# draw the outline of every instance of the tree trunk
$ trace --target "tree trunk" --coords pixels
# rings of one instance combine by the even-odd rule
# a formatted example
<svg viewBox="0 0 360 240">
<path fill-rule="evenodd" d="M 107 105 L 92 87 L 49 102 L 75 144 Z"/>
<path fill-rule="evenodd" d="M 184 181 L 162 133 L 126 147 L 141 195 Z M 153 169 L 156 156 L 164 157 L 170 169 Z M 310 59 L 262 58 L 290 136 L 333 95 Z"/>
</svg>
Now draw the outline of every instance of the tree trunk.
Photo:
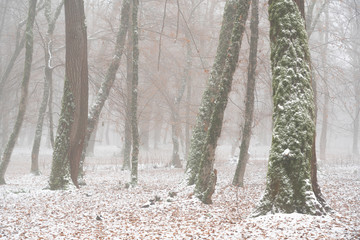
<svg viewBox="0 0 360 240">
<path fill-rule="evenodd" d="M 105 103 L 109 95 L 112 86 L 115 80 L 117 71 L 118 70 L 125 43 L 126 34 L 128 29 L 129 9 L 130 4 L 130 0 L 124 0 L 122 4 L 121 14 L 120 27 L 117 35 L 114 56 L 111 63 L 107 70 L 105 78 L 101 85 L 100 89 L 97 94 L 95 102 L 92 105 L 89 114 L 87 125 L 87 130 L 84 143 L 86 148 L 88 144 L 91 135 L 99 119 L 100 114 Z M 85 151 L 84 151 L 81 158 L 80 165 L 80 177 L 84 176 L 83 166 L 85 158 Z"/>
<path fill-rule="evenodd" d="M 138 19 L 137 19 L 139 0 L 134 0 L 132 6 L 132 27 L 133 49 L 133 67 L 132 90 L 132 97 L 131 104 L 132 116 L 131 120 L 132 130 L 132 143 L 133 141 L 132 155 L 131 164 L 132 162 L 131 175 L 131 185 L 137 185 L 138 181 L 138 166 L 139 144 L 138 122 L 137 119 L 137 108 L 138 86 L 138 67 L 139 57 L 138 34 Z"/>
<path fill-rule="evenodd" d="M 313 92 L 311 84 L 310 56 L 306 31 L 304 22 L 298 9 L 293 1 L 281 0 L 272 0 L 269 7 L 271 54 L 271 64 L 273 76 L 273 99 L 274 105 L 273 120 L 274 124 L 265 193 L 252 216 L 264 215 L 270 213 L 297 213 L 317 215 L 326 214 L 325 210 L 317 200 L 311 185 L 311 168 L 310 164 L 313 156 L 315 131 L 315 108 Z"/>
<path fill-rule="evenodd" d="M 19 107 L 17 116 L 16 121 L 14 127 L 2 156 L 0 167 L 0 184 L 6 184 L 4 177 L 6 171 L 16 142 L 21 128 L 26 110 L 27 104 L 28 87 L 31 73 L 31 69 L 33 53 L 33 25 L 35 20 L 36 10 L 36 6 L 37 0 L 31 0 L 29 3 L 29 8 L 25 34 L 26 36 L 25 40 L 26 44 L 25 58 L 24 71 L 22 83 L 21 88 L 21 95 Z"/>
<path fill-rule="evenodd" d="M 182 166 L 179 152 L 180 148 L 181 123 L 181 120 L 179 114 L 181 101 L 183 97 L 185 90 L 190 65 L 187 62 L 185 69 L 179 88 L 178 87 L 177 92 L 171 108 L 172 114 L 171 112 L 172 139 L 173 145 L 173 149 L 171 165 L 176 168 L 182 168 Z"/>
<path fill-rule="evenodd" d="M 52 71 L 53 69 L 51 65 L 52 43 L 52 37 L 55 27 L 56 21 L 60 14 L 64 1 L 61 2 L 57 8 L 53 19 L 51 19 L 51 0 L 48 0 L 44 3 L 46 4 L 45 9 L 45 15 L 48 22 L 48 28 L 47 33 L 45 39 L 45 45 L 44 49 L 45 55 L 45 64 L 44 73 L 45 71 L 44 84 L 43 95 L 41 105 L 39 111 L 37 123 L 35 132 L 35 136 L 32 149 L 31 160 L 32 158 L 31 165 L 31 173 L 38 175 L 40 174 L 38 160 L 40 146 L 42 134 L 43 124 L 49 97 L 49 82 L 52 82 Z"/>
<path fill-rule="evenodd" d="M 62 103 L 62 108 L 57 133 L 54 150 L 51 174 L 49 183 L 52 190 L 60 189 L 64 189 L 68 183 L 68 170 L 70 170 L 70 177 L 75 186 L 78 187 L 78 181 L 79 165 L 84 146 L 88 113 L 88 74 L 87 51 L 87 37 L 85 21 L 84 6 L 83 0 L 78 0 L 74 1 L 65 1 L 65 21 L 66 43 L 66 74 L 64 86 L 64 93 Z"/>
<path fill-rule="evenodd" d="M 256 77 L 257 55 L 258 37 L 258 26 L 259 22 L 258 9 L 258 0 L 253 0 L 252 3 L 251 22 L 250 27 L 251 31 L 250 50 L 248 72 L 248 77 L 246 97 L 245 110 L 245 120 L 243 129 L 242 134 L 240 149 L 239 159 L 236 170 L 234 178 L 232 184 L 234 185 L 243 187 L 243 183 L 246 166 L 249 156 L 248 151 L 250 143 L 251 137 L 251 132 L 253 121 L 253 117 L 255 98 L 254 93 L 255 89 Z"/>
<path fill-rule="evenodd" d="M 229 94 L 231 90 L 233 75 L 236 69 L 240 51 L 242 38 L 244 32 L 250 4 L 250 1 L 246 0 L 241 0 L 237 2 L 235 18 L 230 44 L 226 56 L 225 64 L 223 69 L 218 87 L 218 91 L 210 105 L 208 105 L 208 109 L 213 109 L 211 116 L 206 137 L 204 142 L 198 176 L 196 184 L 195 192 L 197 196 L 203 203 L 208 204 L 212 202 L 211 198 L 213 193 L 216 182 L 216 172 L 213 168 L 215 160 L 215 153 L 217 145 L 217 141 L 221 134 L 222 124 L 224 113 L 227 103 Z"/>
<path fill-rule="evenodd" d="M 192 66 L 192 51 L 190 42 L 186 42 L 187 50 L 187 55 L 186 59 L 187 63 L 185 72 L 186 74 L 186 115 L 185 136 L 185 160 L 188 161 L 188 159 L 190 148 L 190 144 L 191 134 L 190 136 L 192 118 L 190 114 L 190 108 L 192 100 L 192 82 L 191 71 L 190 73 Z"/>
<path fill-rule="evenodd" d="M 131 120 L 131 111 L 132 89 L 133 67 L 133 60 L 132 51 L 133 45 L 132 34 L 129 28 L 128 33 L 128 37 L 127 60 L 127 66 L 126 89 L 126 95 L 125 118 L 125 122 L 124 131 L 125 135 L 124 138 L 125 144 L 124 142 L 123 161 L 123 167 L 121 167 L 125 170 L 129 170 L 131 169 L 131 165 L 130 161 L 132 141 Z M 129 21 L 132 22 L 131 19 L 131 15 L 128 17 L 130 17 Z"/>
<path fill-rule="evenodd" d="M 326 156 L 327 134 L 328 127 L 329 97 L 329 89 L 327 83 L 329 76 L 328 72 L 326 68 L 327 60 L 327 56 L 329 36 L 329 10 L 327 5 L 325 15 L 325 29 L 324 33 L 325 35 L 324 44 L 324 48 L 322 56 L 322 63 L 324 70 L 325 87 L 324 96 L 324 103 L 322 119 L 322 126 L 320 138 L 320 158 L 323 162 L 324 161 L 326 160 Z"/>
<path fill-rule="evenodd" d="M 238 6 L 238 1 L 227 1 L 224 10 L 223 18 L 215 60 L 212 68 L 206 89 L 202 97 L 201 104 L 197 117 L 196 124 L 194 127 L 190 144 L 190 149 L 186 167 L 186 180 L 189 185 L 195 184 L 199 170 L 200 161 L 205 145 L 204 140 L 206 137 L 213 110 L 211 106 L 218 91 L 217 87 L 220 81 L 220 78 L 224 68 L 227 51 L 230 43 L 230 40 L 236 13 L 236 6 Z"/>
</svg>

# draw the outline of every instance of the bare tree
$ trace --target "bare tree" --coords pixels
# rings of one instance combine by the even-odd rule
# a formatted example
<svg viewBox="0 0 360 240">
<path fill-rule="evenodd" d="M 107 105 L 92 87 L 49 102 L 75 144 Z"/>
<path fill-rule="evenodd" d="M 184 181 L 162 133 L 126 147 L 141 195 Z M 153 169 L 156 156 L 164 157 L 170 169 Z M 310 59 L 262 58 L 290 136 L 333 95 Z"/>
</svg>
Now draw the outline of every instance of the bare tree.
<svg viewBox="0 0 360 240">
<path fill-rule="evenodd" d="M 258 34 L 258 26 L 259 22 L 258 9 L 258 0 L 253 0 L 252 3 L 251 20 L 250 27 L 251 31 L 250 50 L 249 56 L 248 75 L 247 87 L 246 91 L 245 110 L 245 120 L 242 133 L 241 141 L 239 158 L 238 163 L 235 174 L 233 180 L 233 185 L 243 186 L 243 182 L 246 166 L 249 156 L 248 151 L 250 143 L 252 130 L 253 121 L 253 117 L 255 98 L 254 94 L 255 90 L 256 76 L 257 56 Z"/>
<path fill-rule="evenodd" d="M 65 1 L 65 19 L 66 41 L 66 73 L 64 85 L 64 90 L 60 120 L 59 121 L 53 156 L 52 166 L 49 184 L 51 190 L 61 189 L 65 188 L 69 182 L 69 173 L 74 184 L 78 187 L 78 180 L 77 180 L 81 155 L 84 147 L 84 140 L 86 132 L 88 113 L 88 73 L 87 50 L 87 35 L 85 22 L 84 5 L 83 0 L 77 0 L 73 1 Z"/>
<path fill-rule="evenodd" d="M 59 4 L 55 11 L 54 16 L 52 16 L 51 5 L 51 0 L 45 0 L 45 15 L 48 25 L 47 33 L 44 40 L 45 64 L 44 70 L 45 74 L 44 79 L 44 84 L 43 95 L 41 105 L 39 111 L 35 134 L 31 156 L 31 173 L 38 175 L 40 174 L 38 160 L 40 146 L 42 134 L 43 124 L 44 119 L 49 99 L 49 83 L 52 83 L 52 76 L 53 66 L 51 66 L 52 48 L 52 43 L 53 33 L 55 29 L 55 24 L 61 12 L 64 2 L 63 0 Z"/>
<path fill-rule="evenodd" d="M 131 184 L 135 186 L 138 182 L 138 166 L 139 144 L 138 122 L 137 120 L 138 88 L 138 67 L 139 57 L 138 34 L 138 10 L 139 0 L 134 0 L 132 3 L 132 29 L 133 49 L 132 47 L 133 64 L 132 71 L 133 69 L 132 80 L 132 90 L 131 109 L 132 119 L 131 117 L 132 135 L 132 142 L 131 177 Z"/>
<path fill-rule="evenodd" d="M 8 141 L 5 149 L 2 155 L 0 167 L 0 184 L 6 184 L 4 177 L 6 171 L 10 161 L 11 156 L 21 128 L 26 110 L 27 105 L 28 87 L 31 73 L 31 69 L 33 53 L 33 27 L 35 19 L 36 13 L 36 6 L 37 0 L 31 0 L 29 3 L 28 17 L 27 19 L 25 36 L 25 47 L 26 45 L 25 60 L 23 78 L 21 88 L 21 95 L 19 107 L 17 116 L 15 124 L 11 135 Z"/>
</svg>

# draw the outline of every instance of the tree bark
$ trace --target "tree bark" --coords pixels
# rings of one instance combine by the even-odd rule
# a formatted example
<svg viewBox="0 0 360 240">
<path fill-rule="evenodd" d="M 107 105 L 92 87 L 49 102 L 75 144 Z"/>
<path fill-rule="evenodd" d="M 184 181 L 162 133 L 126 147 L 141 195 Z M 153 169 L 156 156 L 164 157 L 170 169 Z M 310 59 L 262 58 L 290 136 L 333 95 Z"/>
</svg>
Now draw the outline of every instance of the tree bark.
<svg viewBox="0 0 360 240">
<path fill-rule="evenodd" d="M 250 49 L 248 71 L 248 77 L 245 108 L 245 120 L 242 135 L 241 141 L 239 158 L 235 174 L 233 180 L 232 184 L 234 185 L 243 187 L 244 176 L 247 162 L 249 158 L 248 150 L 249 148 L 251 137 L 251 133 L 253 121 L 253 116 L 255 100 L 254 91 L 255 91 L 256 75 L 257 57 L 258 35 L 258 26 L 259 22 L 258 9 L 258 0 L 253 0 L 252 3 L 251 22 L 250 26 L 251 32 Z"/>
<path fill-rule="evenodd" d="M 132 165 L 131 170 L 131 185 L 137 185 L 138 181 L 138 166 L 139 144 L 138 122 L 137 119 L 137 113 L 138 81 L 138 67 L 139 57 L 138 34 L 138 17 L 137 19 L 139 0 L 134 0 L 132 6 L 132 27 L 133 49 L 133 67 L 132 90 L 132 102 L 131 100 L 132 119 L 131 123 L 132 127 L 132 143 L 133 141 L 132 150 L 132 157 L 131 161 Z"/>
<path fill-rule="evenodd" d="M 55 23 L 61 12 L 64 2 L 63 0 L 56 9 L 54 17 L 52 19 L 51 8 L 51 0 L 48 0 L 44 3 L 46 4 L 45 9 L 45 14 L 48 24 L 48 28 L 45 40 L 44 53 L 45 51 L 45 63 L 44 74 L 45 72 L 43 95 L 41 105 L 39 110 L 37 123 L 35 132 L 35 136 L 32 149 L 31 160 L 31 173 L 38 175 L 40 174 L 38 159 L 41 140 L 42 135 L 43 123 L 48 102 L 49 98 L 49 82 L 52 82 L 52 71 L 53 69 L 51 65 L 52 43 L 52 37 L 55 27 Z"/>
<path fill-rule="evenodd" d="M 69 165 L 70 175 L 71 179 L 75 186 L 79 188 L 78 183 L 79 164 L 84 147 L 84 140 L 86 132 L 88 113 L 88 73 L 87 50 L 87 37 L 85 21 L 84 6 L 83 0 L 77 0 L 75 1 L 65 1 L 65 21 L 66 43 L 66 74 L 64 86 L 64 93 L 62 103 L 62 107 L 53 156 L 53 160 L 50 181 L 50 188 L 53 190 L 60 189 L 64 189 L 68 183 L 67 174 Z"/>
<path fill-rule="evenodd" d="M 212 104 L 218 91 L 218 85 L 224 68 L 227 51 L 229 45 L 236 13 L 236 6 L 238 6 L 238 1 L 227 1 L 224 10 L 223 18 L 215 60 L 210 75 L 206 89 L 202 97 L 201 104 L 197 117 L 196 124 L 194 127 L 190 144 L 190 149 L 186 167 L 186 180 L 189 186 L 195 184 L 199 171 L 200 161 L 205 145 L 204 140 L 206 137 L 213 110 L 212 108 Z"/>
<path fill-rule="evenodd" d="M 33 53 L 33 27 L 35 19 L 36 11 L 36 6 L 37 0 L 31 0 L 29 3 L 28 17 L 26 26 L 25 39 L 25 47 L 26 45 L 25 58 L 24 71 L 22 83 L 21 88 L 21 95 L 19 107 L 17 116 L 15 124 L 11 135 L 10 136 L 5 149 L 2 156 L 0 167 L 0 184 L 6 184 L 4 176 L 10 161 L 11 156 L 21 128 L 26 110 L 27 105 L 28 87 L 31 73 L 31 69 Z"/>
<path fill-rule="evenodd" d="M 221 79 L 218 86 L 218 91 L 213 101 L 208 107 L 209 109 L 213 109 L 211 116 L 207 133 L 204 143 L 204 147 L 202 150 L 201 160 L 196 185 L 195 192 L 197 196 L 203 203 L 208 204 L 212 202 L 211 198 L 213 193 L 216 182 L 216 172 L 213 168 L 215 160 L 215 152 L 217 145 L 217 141 L 221 134 L 222 124 L 224 113 L 227 103 L 229 94 L 231 90 L 233 75 L 236 69 L 240 51 L 242 38 L 244 32 L 250 4 L 250 1 L 246 0 L 237 1 L 235 20 L 232 31 L 230 44 L 226 54 L 226 58 L 224 68 L 221 74 Z"/>
<path fill-rule="evenodd" d="M 327 212 L 318 201 L 312 187 L 311 168 L 310 164 L 313 156 L 315 131 L 315 111 L 314 96 L 311 84 L 310 56 L 307 35 L 304 22 L 298 8 L 293 1 L 281 0 L 272 0 L 269 7 L 271 54 L 271 65 L 273 76 L 273 99 L 274 105 L 273 120 L 274 124 L 265 193 L 252 216 L 264 215 L 270 213 L 291 213 L 295 212 L 304 214 L 321 215 Z"/>
</svg>

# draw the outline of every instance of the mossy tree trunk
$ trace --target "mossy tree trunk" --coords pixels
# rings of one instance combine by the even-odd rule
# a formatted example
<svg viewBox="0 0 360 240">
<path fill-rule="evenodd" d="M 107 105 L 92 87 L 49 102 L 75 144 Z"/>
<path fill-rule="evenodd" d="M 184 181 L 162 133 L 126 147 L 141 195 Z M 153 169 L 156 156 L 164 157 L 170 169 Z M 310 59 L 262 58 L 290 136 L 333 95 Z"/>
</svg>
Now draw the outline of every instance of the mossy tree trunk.
<svg viewBox="0 0 360 240">
<path fill-rule="evenodd" d="M 133 59 L 132 94 L 131 107 L 131 111 L 132 119 L 131 117 L 132 133 L 132 143 L 131 176 L 131 185 L 137 185 L 138 181 L 138 166 L 139 144 L 139 140 L 138 125 L 137 114 L 138 82 L 138 67 L 139 57 L 138 34 L 138 20 L 137 16 L 138 14 L 138 10 L 139 0 L 133 0 L 132 5 L 132 23 L 133 53 L 132 51 Z"/>
<path fill-rule="evenodd" d="M 51 66 L 52 44 L 52 39 L 53 33 L 55 29 L 55 24 L 61 12 L 62 6 L 63 8 L 64 1 L 61 1 L 55 12 L 54 17 L 52 17 L 51 6 L 51 0 L 45 0 L 45 15 L 48 24 L 48 28 L 46 36 L 44 40 L 45 42 L 44 50 L 45 54 L 45 61 L 44 74 L 45 72 L 43 95 L 41 105 L 39 110 L 37 123 L 35 132 L 35 136 L 32 149 L 31 160 L 31 173 L 38 175 L 40 174 L 38 160 L 40 146 L 42 135 L 43 123 L 49 98 L 49 82 L 52 82 L 52 75 L 53 67 Z"/>
<path fill-rule="evenodd" d="M 293 0 L 271 0 L 269 9 L 271 51 L 271 65 L 273 77 L 273 102 L 274 106 L 273 119 L 274 124 L 265 193 L 252 216 L 257 216 L 272 213 L 299 213 L 317 215 L 325 214 L 327 212 L 318 201 L 314 193 L 311 180 L 311 168 L 310 164 L 313 156 L 315 128 L 315 111 L 314 96 L 311 84 L 310 55 L 304 21 L 297 6 Z"/>
<path fill-rule="evenodd" d="M 62 189 L 66 188 L 69 181 L 69 171 L 72 182 L 78 188 L 78 182 L 79 164 L 84 147 L 88 114 L 88 73 L 87 50 L 87 34 L 85 22 L 84 4 L 83 0 L 75 0 L 73 1 L 65 1 L 65 22 L 66 44 L 66 74 L 65 79 L 61 113 L 55 143 L 50 179 L 49 183 L 52 190 Z"/>
<path fill-rule="evenodd" d="M 241 141 L 239 158 L 232 184 L 234 185 L 243 187 L 244 176 L 247 162 L 249 158 L 248 150 L 249 148 L 251 137 L 251 133 L 253 121 L 253 117 L 255 98 L 254 94 L 255 90 L 256 76 L 257 56 L 258 36 L 258 26 L 259 22 L 258 7 L 259 3 L 258 0 L 253 0 L 251 4 L 252 6 L 250 30 L 251 28 L 250 51 L 249 56 L 248 75 L 247 88 L 246 92 L 245 107 L 245 118 L 244 125 L 242 133 Z"/>
<path fill-rule="evenodd" d="M 26 48 L 25 55 L 25 60 L 23 77 L 21 87 L 21 94 L 18 112 L 14 127 L 12 132 L 9 138 L 1 158 L 0 169 L 0 184 L 6 184 L 4 176 L 10 161 L 11 156 L 19 134 L 23 121 L 26 110 L 27 104 L 28 88 L 31 72 L 32 61 L 33 55 L 33 27 L 35 19 L 36 11 L 36 6 L 37 0 L 30 0 L 29 3 L 29 7 L 25 33 L 25 44 Z"/>
<path fill-rule="evenodd" d="M 100 114 L 105 103 L 109 95 L 111 89 L 116 78 L 116 74 L 119 67 L 125 43 L 126 35 L 128 29 L 129 9 L 130 4 L 130 0 L 124 0 L 122 4 L 121 13 L 120 27 L 117 35 L 114 56 L 111 63 L 107 70 L 104 81 L 103 81 L 99 90 L 96 96 L 96 100 L 92 105 L 90 110 L 87 122 L 87 127 L 85 139 L 84 143 L 86 148 L 89 142 L 91 136 L 99 120 Z M 80 165 L 80 178 L 84 177 L 84 172 L 83 168 L 86 152 L 87 151 L 83 151 L 81 158 Z"/>
<path fill-rule="evenodd" d="M 212 68 L 206 89 L 202 97 L 201 103 L 197 117 L 196 123 L 193 130 L 190 145 L 189 155 L 187 160 L 186 171 L 186 180 L 189 185 L 195 184 L 199 170 L 200 162 L 205 145 L 204 140 L 206 137 L 213 110 L 212 104 L 218 91 L 218 87 L 225 63 L 226 56 L 229 45 L 235 19 L 236 11 L 239 5 L 239 1 L 227 1 L 224 10 L 223 18 L 215 60 Z"/>
<path fill-rule="evenodd" d="M 213 109 L 210 120 L 206 137 L 204 143 L 204 147 L 202 150 L 201 160 L 195 190 L 197 197 L 204 203 L 208 204 L 212 203 L 211 197 L 214 192 L 217 178 L 216 170 L 213 168 L 215 160 L 215 153 L 217 145 L 217 141 L 220 136 L 224 114 L 232 84 L 233 77 L 238 61 L 242 38 L 244 32 L 250 4 L 250 1 L 246 0 L 237 1 L 235 19 L 232 32 L 230 44 L 226 56 L 225 63 L 218 86 L 218 91 L 210 105 L 209 108 Z"/>
</svg>

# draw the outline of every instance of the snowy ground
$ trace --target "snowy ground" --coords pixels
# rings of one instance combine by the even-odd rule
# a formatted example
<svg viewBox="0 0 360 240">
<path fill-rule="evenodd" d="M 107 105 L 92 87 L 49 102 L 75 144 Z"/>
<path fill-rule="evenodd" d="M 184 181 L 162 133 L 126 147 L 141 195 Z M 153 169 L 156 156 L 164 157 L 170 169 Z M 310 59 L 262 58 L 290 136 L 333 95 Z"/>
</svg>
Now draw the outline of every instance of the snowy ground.
<svg viewBox="0 0 360 240">
<path fill-rule="evenodd" d="M 252 159 L 247 169 L 246 180 L 246 187 L 238 189 L 229 184 L 234 173 L 235 165 L 224 159 L 218 161 L 216 167 L 218 171 L 218 182 L 212 205 L 203 205 L 191 195 L 191 188 L 182 188 L 179 184 L 183 178 L 183 170 L 158 167 L 162 157 L 160 153 L 152 159 L 148 156 L 143 162 L 148 165 L 141 167 L 139 187 L 126 189 L 124 185 L 129 179 L 129 172 L 121 171 L 118 159 L 109 154 L 105 157 L 88 159 L 87 185 L 78 190 L 56 191 L 43 190 L 47 185 L 50 162 L 50 154 L 41 155 L 40 164 L 44 175 L 37 177 L 28 174 L 30 167 L 30 156 L 26 153 L 18 153 L 13 158 L 6 176 L 7 185 L 0 187 L 0 239 L 360 239 L 360 167 L 352 165 L 332 165 L 323 168 L 319 175 L 322 190 L 329 204 L 337 212 L 331 216 L 317 217 L 297 214 L 283 215 L 276 215 L 254 218 L 248 217 L 264 190 L 266 167 L 266 161 Z M 169 192 L 174 192 L 174 196 L 170 197 Z M 150 200 L 154 200 L 150 205 Z"/>
</svg>

